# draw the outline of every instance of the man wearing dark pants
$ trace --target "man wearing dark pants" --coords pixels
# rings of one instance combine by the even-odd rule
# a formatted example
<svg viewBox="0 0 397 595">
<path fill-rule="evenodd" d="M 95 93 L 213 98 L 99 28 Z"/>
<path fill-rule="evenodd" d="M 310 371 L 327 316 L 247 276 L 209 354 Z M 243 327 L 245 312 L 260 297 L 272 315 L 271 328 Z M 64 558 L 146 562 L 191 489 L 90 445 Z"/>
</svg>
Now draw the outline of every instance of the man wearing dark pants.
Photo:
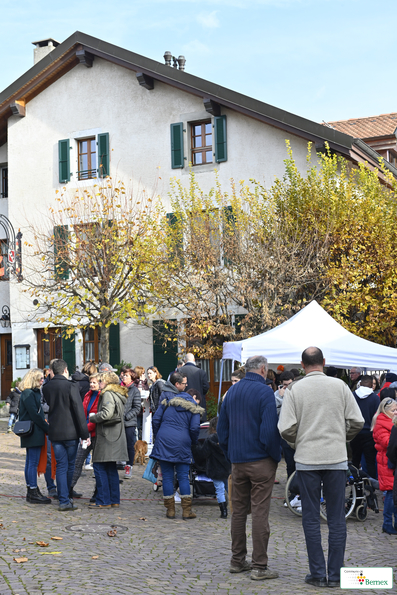
<svg viewBox="0 0 397 595">
<path fill-rule="evenodd" d="M 53 364 L 54 376 L 51 381 L 43 387 L 43 395 L 49 407 L 48 417 L 49 425 L 49 438 L 52 444 L 57 465 L 56 477 L 60 511 L 75 510 L 74 504 L 70 500 L 70 493 L 79 438 L 88 440 L 89 434 L 82 403 L 77 383 L 68 380 L 69 375 L 67 365 L 64 360 L 58 359 Z"/>
<path fill-rule="evenodd" d="M 305 378 L 291 387 L 285 394 L 279 420 L 279 429 L 283 438 L 295 448 L 295 460 L 302 504 L 302 523 L 305 536 L 310 572 L 305 578 L 305 582 L 317 587 L 337 587 L 340 583 L 340 569 L 343 565 L 346 540 L 345 493 L 347 462 L 346 441 L 350 441 L 362 428 L 364 420 L 352 393 L 344 382 L 336 378 L 327 377 L 323 372 L 325 361 L 321 350 L 316 347 L 309 347 L 302 354 L 302 365 L 306 374 Z M 329 532 L 328 563 L 328 581 L 324 555 L 321 543 L 320 512 L 321 482 L 327 507 L 327 520 Z"/>
<path fill-rule="evenodd" d="M 253 356 L 246 361 L 246 376 L 230 388 L 222 406 L 217 428 L 219 443 L 232 465 L 232 500 L 233 510 L 231 527 L 232 541 L 232 557 L 229 572 L 236 573 L 251 570 L 251 579 L 258 580 L 277 578 L 279 573 L 269 570 L 267 550 L 270 533 L 270 529 L 268 520 L 271 496 L 277 467 L 280 457 L 280 438 L 277 428 L 277 415 L 274 394 L 270 387 L 266 385 L 267 361 L 264 356 Z M 246 522 L 250 502 L 252 514 L 252 540 L 253 544 L 252 565 L 246 560 L 247 549 L 246 540 Z"/>
</svg>

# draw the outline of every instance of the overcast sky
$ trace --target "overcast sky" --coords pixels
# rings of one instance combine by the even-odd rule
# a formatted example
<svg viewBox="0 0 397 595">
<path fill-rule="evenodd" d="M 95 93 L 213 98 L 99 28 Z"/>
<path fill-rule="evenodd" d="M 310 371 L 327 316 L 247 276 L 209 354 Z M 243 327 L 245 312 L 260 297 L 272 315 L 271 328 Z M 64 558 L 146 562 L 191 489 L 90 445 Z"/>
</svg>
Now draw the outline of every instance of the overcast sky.
<svg viewBox="0 0 397 595">
<path fill-rule="evenodd" d="M 164 51 L 169 50 L 174 55 L 185 54 L 186 70 L 193 74 L 315 121 L 327 121 L 375 115 L 396 111 L 397 81 L 394 71 L 395 57 L 393 52 L 397 14 L 397 0 L 384 0 L 379 4 L 371 0 L 124 0 L 107 1 L 68 0 L 65 4 L 39 0 L 0 0 L 1 51 L 0 90 L 4 89 L 33 65 L 33 41 L 51 37 L 61 42 L 78 30 L 162 62 Z"/>
</svg>

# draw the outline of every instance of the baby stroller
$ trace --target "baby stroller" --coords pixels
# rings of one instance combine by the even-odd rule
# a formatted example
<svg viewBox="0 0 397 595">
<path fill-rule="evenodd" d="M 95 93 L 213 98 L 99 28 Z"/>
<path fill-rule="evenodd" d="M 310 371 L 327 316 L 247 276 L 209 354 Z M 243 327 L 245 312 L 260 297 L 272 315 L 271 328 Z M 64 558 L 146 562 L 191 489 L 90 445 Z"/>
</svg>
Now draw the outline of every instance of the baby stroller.
<svg viewBox="0 0 397 595">
<path fill-rule="evenodd" d="M 368 515 L 368 509 L 372 509 L 375 513 L 379 513 L 377 498 L 374 487 L 368 475 L 363 471 L 358 469 L 349 462 L 349 468 L 346 474 L 345 501 L 345 517 L 347 518 L 354 513 L 357 520 L 361 522 L 365 521 Z M 286 485 L 285 500 L 288 507 L 294 514 L 301 516 L 302 512 L 299 496 L 299 485 L 294 472 L 289 478 Z M 327 520 L 326 503 L 321 490 L 320 511 L 321 518 Z"/>
<path fill-rule="evenodd" d="M 193 461 L 190 468 L 190 482 L 192 489 L 193 498 L 215 498 L 215 488 L 213 482 L 205 474 L 205 469 Z M 200 425 L 200 431 L 198 440 L 199 444 L 203 444 L 208 435 L 209 422 L 206 422 Z"/>
</svg>

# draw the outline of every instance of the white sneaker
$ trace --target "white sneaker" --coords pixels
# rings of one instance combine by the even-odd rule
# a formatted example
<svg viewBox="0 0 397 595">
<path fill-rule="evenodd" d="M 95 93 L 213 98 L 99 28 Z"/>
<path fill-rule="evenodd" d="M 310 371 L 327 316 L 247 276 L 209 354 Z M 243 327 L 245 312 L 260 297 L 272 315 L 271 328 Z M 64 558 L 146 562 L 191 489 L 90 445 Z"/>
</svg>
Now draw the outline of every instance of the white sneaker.
<svg viewBox="0 0 397 595">
<path fill-rule="evenodd" d="M 175 503 L 181 503 L 181 499 L 178 492 L 175 492 L 174 497 Z"/>
<path fill-rule="evenodd" d="M 85 467 L 86 470 L 92 470 L 93 468 L 94 467 L 90 464 L 86 464 Z"/>
<path fill-rule="evenodd" d="M 299 496 L 298 495 L 294 497 L 292 501 L 290 501 L 290 505 L 295 508 L 301 507 L 301 501 Z"/>
<path fill-rule="evenodd" d="M 132 477 L 132 467 L 130 465 L 126 465 L 125 468 L 125 473 L 124 478 L 127 479 Z"/>
<path fill-rule="evenodd" d="M 300 506 L 296 506 L 298 507 L 295 507 L 297 512 L 300 514 L 302 514 L 302 507 Z"/>
</svg>

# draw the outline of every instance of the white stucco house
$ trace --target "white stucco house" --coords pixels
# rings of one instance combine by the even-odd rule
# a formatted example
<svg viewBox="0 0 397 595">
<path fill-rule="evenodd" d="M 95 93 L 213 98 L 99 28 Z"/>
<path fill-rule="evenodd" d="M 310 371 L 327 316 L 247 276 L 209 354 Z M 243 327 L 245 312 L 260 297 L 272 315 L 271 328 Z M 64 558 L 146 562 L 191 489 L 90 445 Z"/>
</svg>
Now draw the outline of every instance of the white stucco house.
<svg viewBox="0 0 397 595">
<path fill-rule="evenodd" d="M 286 152 L 286 138 L 290 141 L 298 167 L 306 171 L 307 142 L 312 141 L 317 150 L 322 150 L 326 141 L 334 151 L 355 163 L 366 161 L 376 167 L 379 155 L 363 142 L 339 131 L 305 119 L 195 76 L 168 63 L 155 61 L 77 31 L 61 44 L 51 39 L 35 42 L 35 65 L 0 94 L 0 214 L 8 218 L 15 230 L 24 231 L 24 223 L 31 212 L 53 204 L 56 190 L 66 187 L 72 189 L 94 184 L 98 176 L 109 174 L 166 197 L 171 176 L 187 182 L 191 162 L 201 187 L 207 189 L 213 186 L 216 167 L 221 184 L 227 185 L 230 179 L 256 179 L 268 185 L 283 175 Z M 33 306 L 22 290 L 16 276 L 5 266 L 5 274 L 0 275 L 0 317 L 3 305 L 10 309 L 10 321 L 6 315 L 0 328 L 1 398 L 6 398 L 11 379 L 24 375 L 29 367 L 46 366 L 52 357 L 64 357 L 71 368 L 82 365 L 86 358 L 98 356 L 98 338 L 92 328 L 85 334 L 77 331 L 74 343 L 66 342 L 55 330 L 49 342 L 43 335 L 43 323 L 26 320 L 26 314 Z M 111 364 L 122 360 L 146 366 L 156 363 L 167 373 L 174 365 L 173 354 L 164 359 L 151 331 L 130 324 L 113 327 L 111 339 Z M 8 253 L 8 236 L 2 229 L 0 220 L 0 243 L 6 260 Z M 397 170 L 390 163 L 389 168 L 397 175 Z M 313 164 L 317 156 L 313 150 Z"/>
</svg>

